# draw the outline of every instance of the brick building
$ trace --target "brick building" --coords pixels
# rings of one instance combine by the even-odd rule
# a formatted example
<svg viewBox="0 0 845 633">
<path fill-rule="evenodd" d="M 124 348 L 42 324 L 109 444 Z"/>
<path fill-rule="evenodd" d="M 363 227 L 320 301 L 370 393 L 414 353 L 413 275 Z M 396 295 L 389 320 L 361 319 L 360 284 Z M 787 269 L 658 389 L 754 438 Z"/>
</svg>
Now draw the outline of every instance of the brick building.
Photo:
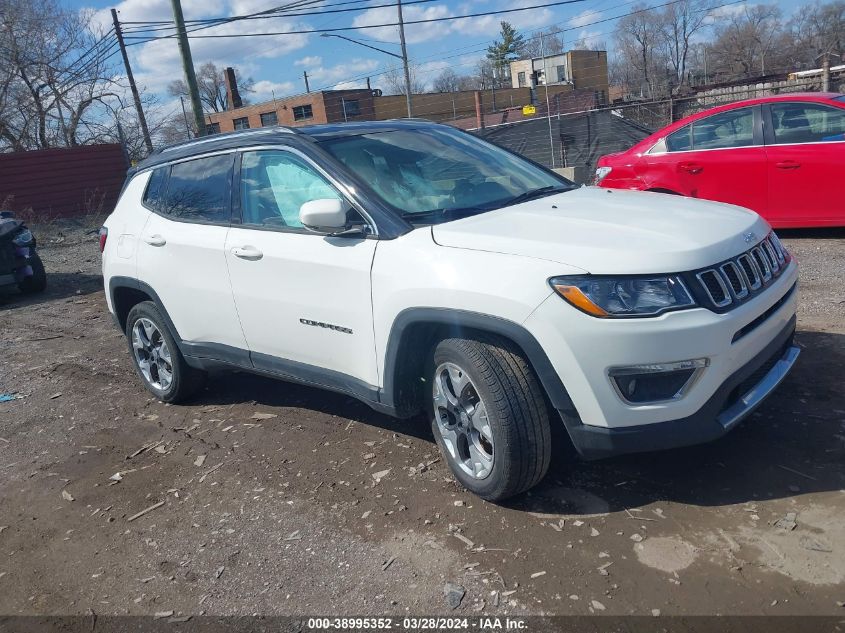
<svg viewBox="0 0 845 633">
<path fill-rule="evenodd" d="M 510 69 L 513 88 L 565 85 L 569 85 L 576 90 L 589 90 L 595 92 L 599 101 L 603 103 L 607 102 L 609 88 L 607 58 L 607 51 L 581 50 L 571 50 L 561 54 L 514 61 L 510 63 Z"/>
<path fill-rule="evenodd" d="M 316 91 L 255 104 L 243 105 L 237 87 L 232 69 L 227 68 L 225 72 L 228 108 L 221 112 L 207 113 L 205 117 L 208 133 L 215 133 L 277 125 L 292 126 L 374 119 L 373 91 L 366 89 Z"/>
</svg>

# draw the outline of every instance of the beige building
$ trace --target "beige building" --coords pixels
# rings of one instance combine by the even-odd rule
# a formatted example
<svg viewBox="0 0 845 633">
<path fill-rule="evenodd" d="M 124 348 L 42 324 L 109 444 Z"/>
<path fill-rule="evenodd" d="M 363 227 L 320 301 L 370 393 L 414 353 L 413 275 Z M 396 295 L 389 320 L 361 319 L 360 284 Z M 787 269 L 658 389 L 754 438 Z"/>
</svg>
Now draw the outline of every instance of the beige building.
<svg viewBox="0 0 845 633">
<path fill-rule="evenodd" d="M 510 63 L 510 68 L 513 88 L 535 88 L 539 86 L 549 86 L 568 85 L 577 90 L 591 90 L 597 93 L 599 103 L 607 103 L 608 90 L 607 51 L 579 50 L 571 50 L 564 53 L 543 57 L 519 60 Z"/>
</svg>

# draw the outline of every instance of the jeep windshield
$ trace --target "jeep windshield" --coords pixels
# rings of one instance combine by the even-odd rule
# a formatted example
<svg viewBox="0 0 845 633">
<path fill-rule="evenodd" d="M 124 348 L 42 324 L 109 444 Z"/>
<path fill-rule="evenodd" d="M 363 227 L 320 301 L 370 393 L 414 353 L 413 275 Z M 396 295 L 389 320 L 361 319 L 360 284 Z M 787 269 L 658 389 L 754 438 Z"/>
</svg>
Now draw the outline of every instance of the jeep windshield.
<svg viewBox="0 0 845 633">
<path fill-rule="evenodd" d="M 434 224 L 570 190 L 574 187 L 572 183 L 496 146 L 467 133 L 442 127 L 391 130 L 331 138 L 321 142 L 321 146 L 370 187 L 372 191 L 404 218 L 413 223 Z"/>
</svg>

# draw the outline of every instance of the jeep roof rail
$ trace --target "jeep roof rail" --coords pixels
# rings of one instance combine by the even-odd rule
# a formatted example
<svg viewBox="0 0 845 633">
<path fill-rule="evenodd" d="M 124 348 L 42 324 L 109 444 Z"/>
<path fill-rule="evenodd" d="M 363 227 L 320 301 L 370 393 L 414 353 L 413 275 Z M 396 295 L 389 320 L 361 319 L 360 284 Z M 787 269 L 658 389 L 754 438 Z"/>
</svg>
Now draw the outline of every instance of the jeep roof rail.
<svg viewBox="0 0 845 633">
<path fill-rule="evenodd" d="M 216 141 L 220 139 L 241 138 L 249 136 L 282 132 L 285 133 L 298 133 L 293 128 L 282 126 L 270 126 L 254 129 L 240 130 L 218 134 L 209 135 L 196 139 L 191 139 L 181 142 L 169 145 L 161 149 L 158 153 L 164 153 L 189 146 L 194 146 Z"/>
</svg>

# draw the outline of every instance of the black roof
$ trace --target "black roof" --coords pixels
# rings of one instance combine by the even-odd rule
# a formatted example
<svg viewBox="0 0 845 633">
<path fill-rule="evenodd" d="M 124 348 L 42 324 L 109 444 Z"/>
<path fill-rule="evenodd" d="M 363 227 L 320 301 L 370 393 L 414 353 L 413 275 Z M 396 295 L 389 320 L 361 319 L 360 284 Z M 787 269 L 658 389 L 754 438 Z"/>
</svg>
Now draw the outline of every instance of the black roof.
<svg viewBox="0 0 845 633">
<path fill-rule="evenodd" d="M 314 125 L 298 127 L 272 126 L 213 135 L 187 141 L 167 146 L 146 158 L 133 169 L 131 173 L 151 168 L 165 163 L 215 151 L 244 147 L 277 143 L 282 144 L 304 140 L 323 140 L 331 138 L 437 125 L 431 122 L 420 119 L 398 119 L 383 121 L 368 121 Z"/>
</svg>

